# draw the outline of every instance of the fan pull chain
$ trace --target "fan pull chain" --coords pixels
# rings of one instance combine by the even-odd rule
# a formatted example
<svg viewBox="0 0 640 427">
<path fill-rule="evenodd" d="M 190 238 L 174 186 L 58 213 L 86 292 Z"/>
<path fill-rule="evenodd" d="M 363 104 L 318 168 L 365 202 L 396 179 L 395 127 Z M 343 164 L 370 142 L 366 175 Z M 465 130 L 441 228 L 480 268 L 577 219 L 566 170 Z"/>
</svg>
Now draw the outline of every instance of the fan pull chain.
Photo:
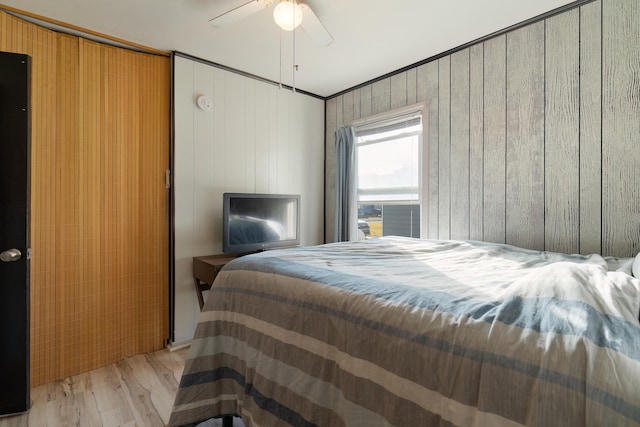
<svg viewBox="0 0 640 427">
<path fill-rule="evenodd" d="M 282 43 L 282 30 L 279 31 L 280 39 L 280 48 L 279 69 L 279 89 L 282 89 Z"/>
<path fill-rule="evenodd" d="M 292 70 L 292 92 L 295 93 L 296 91 L 296 87 L 295 80 L 297 67 L 296 62 L 296 29 L 294 26 L 293 32 L 292 65 L 293 65 Z M 294 6 L 297 6 L 297 4 L 296 0 L 294 0 Z M 293 11 L 294 15 L 294 20 L 295 18 L 295 7 L 294 7 Z"/>
<path fill-rule="evenodd" d="M 296 91 L 295 77 L 297 68 L 296 61 L 296 27 L 294 26 L 293 30 L 292 63 L 293 67 L 292 68 L 292 92 L 295 93 Z M 295 15 L 297 8 L 297 0 L 293 0 L 294 8 L 292 8 L 292 22 L 295 22 Z"/>
</svg>

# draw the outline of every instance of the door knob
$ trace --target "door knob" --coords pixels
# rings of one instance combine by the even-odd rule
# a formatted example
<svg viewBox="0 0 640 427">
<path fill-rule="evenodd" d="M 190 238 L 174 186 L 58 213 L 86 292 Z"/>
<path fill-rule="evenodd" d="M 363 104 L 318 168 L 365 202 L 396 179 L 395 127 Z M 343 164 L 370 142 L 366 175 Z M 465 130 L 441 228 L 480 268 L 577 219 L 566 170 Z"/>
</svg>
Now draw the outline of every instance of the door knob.
<svg viewBox="0 0 640 427">
<path fill-rule="evenodd" d="M 22 254 L 19 250 L 14 248 L 15 249 L 10 249 L 0 253 L 0 260 L 4 262 L 13 262 L 18 260 L 21 258 Z"/>
</svg>

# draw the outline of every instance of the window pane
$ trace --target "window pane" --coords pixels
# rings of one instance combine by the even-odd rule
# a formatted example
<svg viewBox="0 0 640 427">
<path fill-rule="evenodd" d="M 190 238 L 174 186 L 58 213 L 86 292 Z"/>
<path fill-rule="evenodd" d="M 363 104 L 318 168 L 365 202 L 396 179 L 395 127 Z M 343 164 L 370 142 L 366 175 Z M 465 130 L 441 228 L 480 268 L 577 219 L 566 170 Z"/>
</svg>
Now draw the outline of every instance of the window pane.
<svg viewBox="0 0 640 427">
<path fill-rule="evenodd" d="M 361 204 L 358 205 L 358 227 L 365 235 L 365 237 L 394 236 L 403 236 L 407 237 L 420 238 L 420 205 L 416 204 L 392 204 L 387 203 L 375 204 Z"/>
<path fill-rule="evenodd" d="M 400 236 L 420 238 L 420 205 L 406 205 L 383 205 L 382 228 L 382 236 Z"/>
<path fill-rule="evenodd" d="M 384 190 L 401 189 L 404 198 L 407 194 L 406 189 L 412 190 L 410 194 L 418 194 L 419 168 L 419 145 L 417 136 L 409 136 L 377 143 L 358 145 L 358 178 L 359 200 L 363 196 L 361 190 L 367 193 L 372 193 L 366 190 L 374 190 L 380 195 Z M 392 200 L 403 200 L 397 194 L 392 194 Z M 378 199 L 387 198 L 378 196 Z"/>
<path fill-rule="evenodd" d="M 421 117 L 416 116 L 402 121 L 383 120 L 356 130 L 356 136 L 358 216 L 358 229 L 368 237 L 390 235 L 420 238 L 421 206 L 420 184 L 421 150 Z"/>
</svg>

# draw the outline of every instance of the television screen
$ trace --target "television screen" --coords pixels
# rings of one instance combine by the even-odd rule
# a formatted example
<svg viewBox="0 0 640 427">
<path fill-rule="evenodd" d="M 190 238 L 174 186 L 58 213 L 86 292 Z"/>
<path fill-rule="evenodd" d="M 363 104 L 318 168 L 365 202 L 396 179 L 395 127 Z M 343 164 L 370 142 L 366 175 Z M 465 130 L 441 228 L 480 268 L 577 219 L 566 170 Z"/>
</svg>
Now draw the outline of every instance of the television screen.
<svg viewBox="0 0 640 427">
<path fill-rule="evenodd" d="M 223 253 L 248 253 L 260 251 L 272 248 L 295 246 L 300 244 L 299 225 L 300 195 L 266 194 L 242 193 L 225 193 L 223 203 Z"/>
</svg>

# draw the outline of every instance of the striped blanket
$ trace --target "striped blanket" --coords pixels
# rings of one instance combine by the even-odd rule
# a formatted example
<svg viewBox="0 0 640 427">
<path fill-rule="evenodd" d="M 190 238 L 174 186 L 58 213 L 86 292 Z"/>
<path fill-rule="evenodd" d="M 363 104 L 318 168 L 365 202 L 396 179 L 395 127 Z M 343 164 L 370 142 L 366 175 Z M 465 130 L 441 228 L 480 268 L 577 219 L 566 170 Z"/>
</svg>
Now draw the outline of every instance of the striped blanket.
<svg viewBox="0 0 640 427">
<path fill-rule="evenodd" d="M 200 317 L 170 419 L 170 426 L 193 425 L 209 418 L 232 414 L 241 416 L 246 426 L 522 426 L 623 426 L 640 425 L 640 280 L 631 276 L 631 260 L 532 251 L 505 245 L 474 242 L 385 238 L 266 252 L 235 259 L 220 272 Z"/>
</svg>

